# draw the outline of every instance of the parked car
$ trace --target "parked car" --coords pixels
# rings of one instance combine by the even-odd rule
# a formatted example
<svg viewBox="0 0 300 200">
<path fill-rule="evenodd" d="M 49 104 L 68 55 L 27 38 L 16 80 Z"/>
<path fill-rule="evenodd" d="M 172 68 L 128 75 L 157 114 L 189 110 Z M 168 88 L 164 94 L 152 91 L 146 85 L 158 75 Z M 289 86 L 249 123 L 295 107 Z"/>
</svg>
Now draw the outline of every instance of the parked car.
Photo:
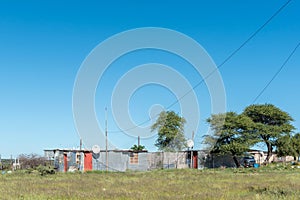
<svg viewBox="0 0 300 200">
<path fill-rule="evenodd" d="M 243 163 L 244 167 L 254 167 L 254 165 L 256 162 L 253 156 L 247 156 L 243 157 Z"/>
</svg>

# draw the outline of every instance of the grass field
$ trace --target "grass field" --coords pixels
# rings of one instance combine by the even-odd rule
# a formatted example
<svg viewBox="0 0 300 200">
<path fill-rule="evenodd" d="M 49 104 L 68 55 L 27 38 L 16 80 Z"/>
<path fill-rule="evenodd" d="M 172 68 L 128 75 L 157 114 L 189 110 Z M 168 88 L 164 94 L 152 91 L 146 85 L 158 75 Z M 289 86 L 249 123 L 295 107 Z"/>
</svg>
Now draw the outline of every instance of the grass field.
<svg viewBox="0 0 300 200">
<path fill-rule="evenodd" d="M 23 172 L 19 172 L 10 174 L 0 175 L 0 198 L 3 199 L 300 199 L 300 169 L 285 169 L 282 167 L 266 167 L 257 169 L 239 169 L 195 170 L 186 169 L 184 170 L 162 170 L 147 172 L 106 173 L 102 172 L 78 173 L 60 173 L 52 175 L 41 176 L 37 173 L 28 174 Z"/>
</svg>

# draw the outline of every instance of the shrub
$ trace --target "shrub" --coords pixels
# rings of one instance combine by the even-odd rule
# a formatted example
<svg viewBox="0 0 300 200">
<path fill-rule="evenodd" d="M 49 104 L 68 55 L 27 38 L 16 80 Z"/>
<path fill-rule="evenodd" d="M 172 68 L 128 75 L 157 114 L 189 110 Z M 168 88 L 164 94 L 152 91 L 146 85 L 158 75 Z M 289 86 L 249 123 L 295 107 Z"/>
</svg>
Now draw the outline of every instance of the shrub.
<svg viewBox="0 0 300 200">
<path fill-rule="evenodd" d="M 42 176 L 50 174 L 55 174 L 56 171 L 55 170 L 52 166 L 45 166 L 39 165 L 36 169 L 40 174 Z"/>
<path fill-rule="evenodd" d="M 25 154 L 21 154 L 20 156 L 19 154 L 19 160 L 21 165 L 21 169 L 26 169 L 39 167 L 37 166 L 41 165 L 47 165 L 47 159 L 39 155 L 35 154 L 28 154 L 30 155 Z"/>
</svg>

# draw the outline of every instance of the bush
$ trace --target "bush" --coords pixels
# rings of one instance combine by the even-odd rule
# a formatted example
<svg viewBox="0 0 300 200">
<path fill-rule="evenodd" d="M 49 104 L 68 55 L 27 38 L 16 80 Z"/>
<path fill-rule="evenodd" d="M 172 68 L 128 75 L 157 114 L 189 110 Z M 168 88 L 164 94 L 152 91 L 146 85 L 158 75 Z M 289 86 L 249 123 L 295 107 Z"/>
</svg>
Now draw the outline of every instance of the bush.
<svg viewBox="0 0 300 200">
<path fill-rule="evenodd" d="M 56 171 L 55 170 L 52 166 L 45 166 L 39 165 L 36 169 L 40 174 L 42 176 L 50 174 L 55 174 Z"/>
<path fill-rule="evenodd" d="M 26 169 L 35 168 L 39 166 L 40 165 L 44 165 L 44 166 L 48 164 L 47 159 L 39 155 L 35 154 L 28 154 L 30 155 L 25 154 L 21 154 L 20 156 L 19 154 L 19 160 L 21 165 L 21 169 Z"/>
</svg>

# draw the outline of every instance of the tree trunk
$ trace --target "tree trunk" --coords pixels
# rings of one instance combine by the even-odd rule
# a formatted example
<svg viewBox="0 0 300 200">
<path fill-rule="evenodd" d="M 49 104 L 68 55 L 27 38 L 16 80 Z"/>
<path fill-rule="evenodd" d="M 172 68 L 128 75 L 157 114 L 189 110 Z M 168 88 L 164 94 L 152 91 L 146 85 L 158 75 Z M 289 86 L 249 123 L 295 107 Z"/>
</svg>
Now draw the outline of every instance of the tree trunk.
<svg viewBox="0 0 300 200">
<path fill-rule="evenodd" d="M 267 142 L 266 145 L 267 143 L 267 150 L 268 148 L 267 156 L 265 160 L 266 163 L 269 163 L 269 161 L 272 155 L 272 147 L 271 143 Z"/>
<path fill-rule="evenodd" d="M 237 168 L 241 167 L 240 166 L 240 164 L 236 156 L 237 155 L 233 155 L 233 159 Z"/>
</svg>

